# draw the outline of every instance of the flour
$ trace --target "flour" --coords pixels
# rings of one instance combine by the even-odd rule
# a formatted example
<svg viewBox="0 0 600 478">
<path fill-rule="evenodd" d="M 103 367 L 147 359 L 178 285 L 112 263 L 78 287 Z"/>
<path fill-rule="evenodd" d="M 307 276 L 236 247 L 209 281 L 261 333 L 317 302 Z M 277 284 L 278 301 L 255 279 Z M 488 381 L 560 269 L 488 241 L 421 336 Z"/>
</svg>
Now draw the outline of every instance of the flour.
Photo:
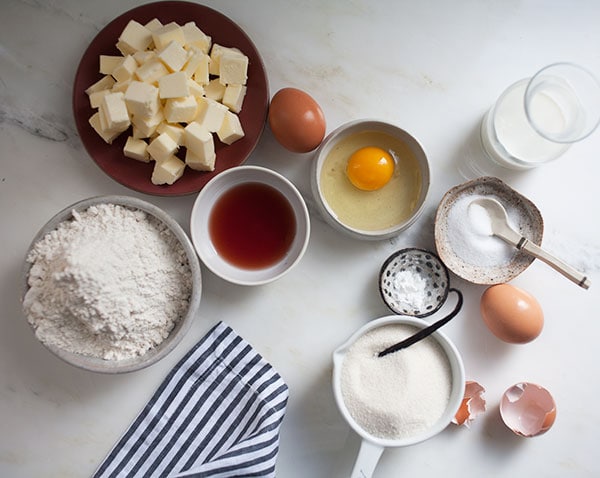
<svg viewBox="0 0 600 478">
<path fill-rule="evenodd" d="M 184 251 L 173 233 L 161 222 L 143 212 L 112 204 L 101 204 L 80 212 L 72 211 L 72 220 L 65 221 L 35 244 L 27 258 L 31 266 L 28 279 L 29 289 L 24 297 L 23 308 L 40 341 L 71 352 L 111 360 L 121 360 L 141 355 L 164 340 L 177 322 L 187 312 L 192 286 L 191 271 Z"/>
<path fill-rule="evenodd" d="M 448 359 L 441 347 L 433 338 L 429 337 L 407 348 L 383 357 L 376 356 L 379 352 L 413 334 L 417 331 L 416 327 L 398 324 L 385 326 L 372 330 L 359 338 L 348 350 L 342 365 L 342 390 L 343 400 L 350 414 L 359 425 L 373 436 L 391 439 L 401 439 L 415 436 L 431 428 L 445 412 L 450 396 L 452 381 L 452 374 Z"/>
<path fill-rule="evenodd" d="M 423 311 L 427 304 L 427 297 L 428 287 L 427 280 L 421 275 L 409 270 L 403 270 L 396 273 L 393 280 L 394 286 L 390 292 L 392 299 L 404 309 Z"/>
</svg>

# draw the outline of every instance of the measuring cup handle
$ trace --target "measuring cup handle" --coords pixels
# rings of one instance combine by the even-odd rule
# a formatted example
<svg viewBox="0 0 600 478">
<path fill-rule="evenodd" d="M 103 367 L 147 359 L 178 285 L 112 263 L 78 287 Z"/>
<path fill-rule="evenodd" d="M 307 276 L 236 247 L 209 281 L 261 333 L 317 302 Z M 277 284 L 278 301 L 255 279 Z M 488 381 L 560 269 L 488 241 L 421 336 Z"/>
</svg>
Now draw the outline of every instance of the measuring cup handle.
<svg viewBox="0 0 600 478">
<path fill-rule="evenodd" d="M 360 448 L 351 476 L 351 478 L 371 478 L 378 462 L 384 450 L 384 447 L 363 439 L 361 443 Z"/>
</svg>

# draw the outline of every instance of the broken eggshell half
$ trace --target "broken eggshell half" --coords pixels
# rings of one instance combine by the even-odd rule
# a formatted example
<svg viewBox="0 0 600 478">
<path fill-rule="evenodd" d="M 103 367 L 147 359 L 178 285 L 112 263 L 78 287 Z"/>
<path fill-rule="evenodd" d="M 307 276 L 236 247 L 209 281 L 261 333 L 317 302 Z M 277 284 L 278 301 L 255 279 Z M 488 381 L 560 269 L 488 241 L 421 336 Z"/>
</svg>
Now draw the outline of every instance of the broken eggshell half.
<svg viewBox="0 0 600 478">
<path fill-rule="evenodd" d="M 526 382 L 522 382 L 514 385 L 506 390 L 500 402 L 500 413 L 505 425 L 516 434 L 525 437 L 531 437 L 540 435 L 551 429 L 556 417 L 556 406 L 552 395 L 544 388 L 535 384 Z"/>
<path fill-rule="evenodd" d="M 485 388 L 475 381 L 467 381 L 465 385 L 465 392 L 463 400 L 452 422 L 453 423 L 460 426 L 463 425 L 468 428 L 473 420 L 479 415 L 486 411 L 486 402 L 483 396 Z"/>
</svg>

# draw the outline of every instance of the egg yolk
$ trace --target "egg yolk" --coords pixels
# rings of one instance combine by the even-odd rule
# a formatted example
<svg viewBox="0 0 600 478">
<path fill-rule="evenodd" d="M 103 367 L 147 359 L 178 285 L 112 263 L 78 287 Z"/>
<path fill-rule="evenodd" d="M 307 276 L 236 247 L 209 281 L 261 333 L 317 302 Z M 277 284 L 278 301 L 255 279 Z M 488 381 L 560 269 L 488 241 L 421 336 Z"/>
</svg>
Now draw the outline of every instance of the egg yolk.
<svg viewBox="0 0 600 478">
<path fill-rule="evenodd" d="M 349 159 L 347 164 L 346 173 L 349 179 L 354 186 L 362 190 L 369 191 L 377 190 L 386 185 L 393 175 L 394 169 L 394 161 L 391 155 L 383 149 L 376 147 L 370 146 L 361 148 L 352 154 Z"/>
</svg>

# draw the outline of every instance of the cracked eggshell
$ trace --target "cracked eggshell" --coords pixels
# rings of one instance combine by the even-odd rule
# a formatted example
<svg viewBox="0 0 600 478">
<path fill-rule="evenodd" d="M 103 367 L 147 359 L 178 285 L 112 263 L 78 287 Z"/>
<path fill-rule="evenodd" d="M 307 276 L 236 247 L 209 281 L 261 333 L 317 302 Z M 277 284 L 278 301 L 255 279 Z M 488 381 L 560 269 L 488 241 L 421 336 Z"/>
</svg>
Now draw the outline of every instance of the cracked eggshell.
<svg viewBox="0 0 600 478">
<path fill-rule="evenodd" d="M 483 396 L 485 388 L 475 381 L 467 381 L 465 385 L 465 392 L 463 400 L 452 422 L 457 425 L 463 425 L 468 428 L 473 420 L 479 415 L 483 413 L 486 409 L 486 402 Z"/>
<path fill-rule="evenodd" d="M 504 392 L 500 405 L 500 413 L 503 420 L 507 427 L 511 429 L 515 434 L 525 437 L 531 437 L 540 435 L 551 429 L 556 417 L 556 406 L 552 395 L 544 388 L 538 385 L 526 382 L 522 382 L 514 385 Z"/>
</svg>

